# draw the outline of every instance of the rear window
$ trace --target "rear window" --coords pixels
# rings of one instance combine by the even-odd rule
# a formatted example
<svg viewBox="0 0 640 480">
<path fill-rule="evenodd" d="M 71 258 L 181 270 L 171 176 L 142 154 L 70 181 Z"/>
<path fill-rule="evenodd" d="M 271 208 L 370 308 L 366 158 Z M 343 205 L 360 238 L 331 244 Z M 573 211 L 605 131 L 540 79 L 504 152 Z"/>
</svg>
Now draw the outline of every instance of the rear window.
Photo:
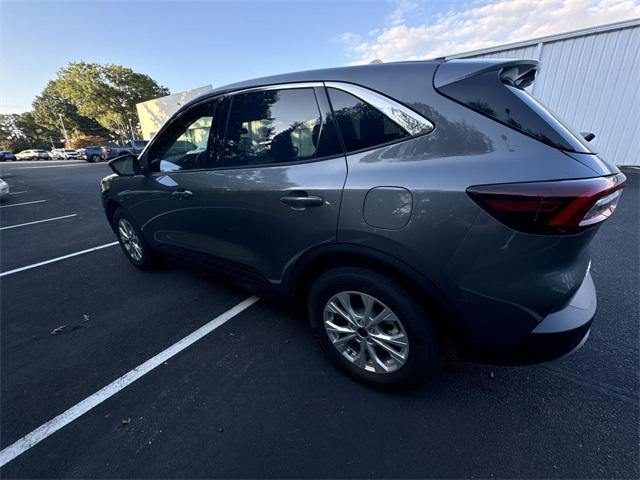
<svg viewBox="0 0 640 480">
<path fill-rule="evenodd" d="M 558 134 L 571 145 L 574 150 L 580 152 L 588 152 L 589 148 L 585 143 L 581 135 L 572 133 L 574 132 L 562 122 L 543 105 L 527 92 L 519 88 L 507 85 L 507 88 L 524 103 L 528 104 L 531 109 Z"/>
<path fill-rule="evenodd" d="M 342 153 L 339 145 L 329 128 L 325 128 L 313 88 L 308 88 L 271 90 L 239 94 L 232 96 L 225 137 L 224 166 L 243 166 L 277 164 L 312 160 Z"/>
<path fill-rule="evenodd" d="M 500 79 L 500 71 L 489 71 L 489 72 L 473 76 L 438 88 L 441 93 L 454 100 L 472 109 L 552 146 L 568 151 L 583 153 L 592 153 L 582 139 L 563 124 L 550 112 L 524 90 L 505 83 Z"/>
</svg>

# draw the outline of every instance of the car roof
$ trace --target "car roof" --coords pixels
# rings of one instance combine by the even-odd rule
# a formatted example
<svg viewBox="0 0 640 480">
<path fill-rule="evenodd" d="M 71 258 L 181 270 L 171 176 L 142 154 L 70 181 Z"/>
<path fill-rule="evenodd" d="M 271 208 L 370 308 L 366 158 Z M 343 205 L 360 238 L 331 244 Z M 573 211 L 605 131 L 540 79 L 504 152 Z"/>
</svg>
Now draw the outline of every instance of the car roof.
<svg viewBox="0 0 640 480">
<path fill-rule="evenodd" d="M 185 108 L 206 98 L 242 89 L 246 89 L 276 84 L 322 81 L 337 81 L 358 83 L 362 83 L 359 79 L 366 77 L 369 72 L 374 72 L 378 73 L 382 70 L 387 70 L 391 73 L 397 67 L 403 65 L 419 65 L 432 66 L 442 63 L 442 60 L 427 60 L 423 61 L 414 61 L 381 63 L 353 66 L 329 68 L 295 72 L 262 77 L 234 83 L 222 86 L 211 90 L 195 98 L 183 106 L 180 110 Z"/>
</svg>

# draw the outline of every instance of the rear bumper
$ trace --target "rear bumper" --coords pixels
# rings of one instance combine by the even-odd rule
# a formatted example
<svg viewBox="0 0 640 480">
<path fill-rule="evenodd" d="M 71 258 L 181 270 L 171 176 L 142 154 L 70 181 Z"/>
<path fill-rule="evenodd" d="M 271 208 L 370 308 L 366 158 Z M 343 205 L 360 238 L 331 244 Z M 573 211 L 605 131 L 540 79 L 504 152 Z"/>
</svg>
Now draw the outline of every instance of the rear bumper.
<svg viewBox="0 0 640 480">
<path fill-rule="evenodd" d="M 561 310 L 551 313 L 540 322 L 533 331 L 508 350 L 490 354 L 486 359 L 495 363 L 517 365 L 535 364 L 553 360 L 578 350 L 586 341 L 589 335 L 592 322 L 596 313 L 597 303 L 596 290 L 591 276 L 588 272 L 582 284 L 569 303 Z"/>
</svg>

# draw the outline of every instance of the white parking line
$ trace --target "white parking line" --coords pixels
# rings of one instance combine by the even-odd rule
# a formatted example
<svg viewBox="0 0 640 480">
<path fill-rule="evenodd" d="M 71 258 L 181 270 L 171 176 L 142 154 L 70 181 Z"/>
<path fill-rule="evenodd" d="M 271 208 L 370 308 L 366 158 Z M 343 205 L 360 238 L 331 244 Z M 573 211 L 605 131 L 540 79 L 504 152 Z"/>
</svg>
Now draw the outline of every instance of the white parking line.
<svg viewBox="0 0 640 480">
<path fill-rule="evenodd" d="M 6 208 L 19 206 L 33 204 L 46 202 L 46 200 L 39 200 L 37 201 L 33 201 L 25 202 L 14 204 L 0 206 L 0 208 Z"/>
<path fill-rule="evenodd" d="M 18 191 L 16 192 L 10 192 L 9 195 L 15 195 L 20 194 L 27 193 L 27 191 Z"/>
<path fill-rule="evenodd" d="M 6 276 L 45 265 L 57 262 L 80 255 L 103 249 L 109 247 L 119 244 L 117 241 L 106 244 L 76 252 L 44 261 L 11 270 L 4 272 L 0 272 L 0 277 Z"/>
<path fill-rule="evenodd" d="M 258 301 L 259 297 L 251 296 L 236 305 L 142 364 L 122 376 L 41 426 L 4 449 L 0 453 L 0 468 L 18 456 L 92 409 L 151 371 L 169 359 L 193 344 L 219 327 Z"/>
<path fill-rule="evenodd" d="M 16 170 L 32 169 L 49 168 L 66 168 L 83 166 L 100 165 L 102 164 L 100 163 L 77 163 L 79 164 L 61 165 L 48 165 L 36 166 L 22 167 L 18 169 L 13 169 Z"/>
<path fill-rule="evenodd" d="M 61 219 L 73 217 L 77 216 L 77 214 L 72 214 L 68 215 L 57 217 L 41 220 L 14 225 L 4 227 L 0 227 L 0 230 L 3 230 L 16 228 L 40 223 L 53 221 Z"/>
</svg>

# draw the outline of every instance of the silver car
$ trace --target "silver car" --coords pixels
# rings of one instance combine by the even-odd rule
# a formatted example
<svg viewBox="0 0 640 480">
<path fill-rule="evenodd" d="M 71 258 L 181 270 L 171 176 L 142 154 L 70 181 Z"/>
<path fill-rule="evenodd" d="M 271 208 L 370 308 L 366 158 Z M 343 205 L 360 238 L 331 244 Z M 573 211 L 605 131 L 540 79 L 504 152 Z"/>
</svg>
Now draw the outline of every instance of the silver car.
<svg viewBox="0 0 640 480">
<path fill-rule="evenodd" d="M 574 350 L 586 341 L 596 309 L 596 295 L 590 269 L 589 245 L 601 224 L 615 211 L 626 177 L 592 151 L 585 140 L 562 124 L 524 90 L 535 80 L 539 62 L 524 60 L 455 60 L 380 64 L 293 73 L 243 82 L 214 90 L 182 107 L 164 126 L 139 156 L 125 155 L 109 162 L 115 173 L 101 181 L 105 213 L 127 257 L 136 267 L 148 268 L 159 255 L 170 254 L 205 263 L 249 289 L 277 299 L 301 301 L 325 351 L 336 365 L 361 382 L 384 388 L 409 388 L 426 381 L 442 359 L 444 345 L 452 346 L 481 361 L 521 364 L 548 361 Z"/>
<path fill-rule="evenodd" d="M 1 178 L 0 179 L 0 199 L 4 197 L 10 193 L 10 188 L 8 184 Z"/>
<path fill-rule="evenodd" d="M 16 160 L 48 160 L 51 158 L 49 152 L 39 149 L 30 149 L 28 150 L 24 150 L 16 154 Z"/>
</svg>

